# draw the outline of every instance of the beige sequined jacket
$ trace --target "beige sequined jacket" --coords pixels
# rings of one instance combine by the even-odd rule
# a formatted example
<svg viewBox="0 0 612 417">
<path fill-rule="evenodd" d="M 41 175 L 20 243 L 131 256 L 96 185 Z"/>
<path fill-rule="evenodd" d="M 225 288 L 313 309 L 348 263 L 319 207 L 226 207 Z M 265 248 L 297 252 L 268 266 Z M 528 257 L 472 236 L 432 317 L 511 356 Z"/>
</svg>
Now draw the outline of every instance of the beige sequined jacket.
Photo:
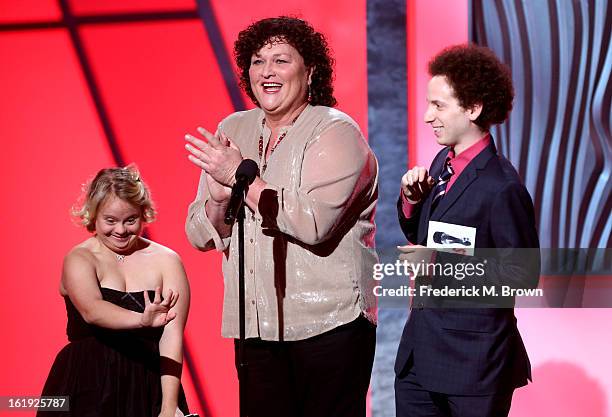
<svg viewBox="0 0 612 417">
<path fill-rule="evenodd" d="M 373 294 L 372 269 L 377 257 L 374 247 L 374 215 L 377 198 L 377 162 L 356 123 L 347 115 L 333 108 L 308 105 L 300 115 L 269 159 L 267 169 L 262 178 L 268 185 L 262 194 L 257 212 L 253 212 L 248 208 L 245 222 L 246 278 L 246 336 L 269 340 L 299 340 L 320 334 L 353 320 L 362 313 L 375 323 L 375 298 Z M 186 225 L 186 233 L 191 244 L 201 250 L 216 249 L 223 252 L 224 298 L 222 333 L 225 337 L 238 338 L 238 262 L 237 223 L 233 227 L 231 236 L 222 239 L 206 216 L 205 205 L 209 197 L 203 172 L 196 198 L 189 207 Z M 260 108 L 232 114 L 220 123 L 219 127 L 241 150 L 243 156 L 259 162 L 258 145 L 264 114 Z M 270 129 L 263 127 L 264 150 L 270 135 Z"/>
</svg>

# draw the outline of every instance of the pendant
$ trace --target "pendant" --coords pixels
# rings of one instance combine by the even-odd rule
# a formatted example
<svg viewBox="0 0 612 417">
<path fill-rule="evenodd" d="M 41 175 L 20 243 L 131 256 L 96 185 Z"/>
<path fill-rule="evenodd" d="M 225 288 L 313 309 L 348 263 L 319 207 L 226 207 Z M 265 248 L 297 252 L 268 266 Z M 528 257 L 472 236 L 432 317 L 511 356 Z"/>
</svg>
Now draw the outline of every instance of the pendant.
<svg viewBox="0 0 612 417">
<path fill-rule="evenodd" d="M 115 254 L 116 258 L 118 262 L 123 262 L 125 259 L 125 255 L 117 254 Z"/>
</svg>

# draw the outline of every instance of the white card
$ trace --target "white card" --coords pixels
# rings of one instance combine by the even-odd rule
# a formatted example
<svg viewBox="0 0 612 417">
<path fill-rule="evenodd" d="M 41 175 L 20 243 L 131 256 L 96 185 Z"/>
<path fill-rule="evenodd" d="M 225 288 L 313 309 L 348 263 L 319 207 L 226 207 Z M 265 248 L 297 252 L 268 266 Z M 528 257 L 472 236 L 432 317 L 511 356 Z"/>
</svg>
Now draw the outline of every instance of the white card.
<svg viewBox="0 0 612 417">
<path fill-rule="evenodd" d="M 448 223 L 433 221 L 429 221 L 427 243 L 427 247 L 455 253 L 461 253 L 467 255 L 473 255 L 475 246 L 476 228 Z"/>
</svg>

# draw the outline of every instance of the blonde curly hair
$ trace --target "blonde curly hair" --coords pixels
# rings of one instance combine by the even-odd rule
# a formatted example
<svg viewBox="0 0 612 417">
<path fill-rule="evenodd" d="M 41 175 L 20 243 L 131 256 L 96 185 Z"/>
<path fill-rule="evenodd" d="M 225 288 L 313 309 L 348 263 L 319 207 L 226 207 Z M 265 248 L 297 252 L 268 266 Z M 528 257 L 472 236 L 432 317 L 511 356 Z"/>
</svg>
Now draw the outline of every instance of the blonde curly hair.
<svg viewBox="0 0 612 417">
<path fill-rule="evenodd" d="M 132 164 L 122 168 L 107 168 L 100 170 L 94 178 L 83 186 L 83 195 L 72 208 L 71 212 L 79 225 L 83 226 L 90 232 L 95 232 L 95 221 L 100 205 L 110 197 L 115 196 L 127 202 L 140 209 L 141 216 L 145 223 L 152 223 L 155 219 L 156 211 L 147 186 L 141 179 L 136 165 Z"/>
</svg>

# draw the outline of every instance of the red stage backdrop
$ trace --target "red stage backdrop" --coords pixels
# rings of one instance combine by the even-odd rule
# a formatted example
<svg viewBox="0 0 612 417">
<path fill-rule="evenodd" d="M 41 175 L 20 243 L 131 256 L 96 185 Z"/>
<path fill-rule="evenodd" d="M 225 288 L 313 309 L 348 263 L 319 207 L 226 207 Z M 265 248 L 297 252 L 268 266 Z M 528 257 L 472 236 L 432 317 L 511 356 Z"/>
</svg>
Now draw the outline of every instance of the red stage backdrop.
<svg viewBox="0 0 612 417">
<path fill-rule="evenodd" d="M 220 338 L 222 287 L 219 253 L 200 253 L 190 246 L 184 234 L 184 220 L 189 202 L 194 198 L 199 172 L 185 158 L 183 135 L 201 125 L 211 129 L 242 102 L 252 106 L 243 94 L 231 94 L 233 64 L 224 65 L 222 56 L 231 57 L 232 44 L 240 30 L 259 18 L 287 14 L 305 18 L 327 36 L 336 58 L 336 93 L 340 109 L 353 116 L 367 136 L 366 0 L 269 0 L 264 2 L 214 0 L 197 2 L 190 0 L 10 0 L 0 2 L 0 132 L 2 145 L 0 222 L 2 226 L 0 276 L 3 300 L 0 304 L 3 341 L 0 347 L 0 395 L 39 395 L 55 354 L 66 344 L 64 304 L 58 292 L 62 258 L 70 248 L 87 237 L 87 233 L 72 224 L 68 211 L 79 195 L 81 184 L 102 168 L 134 161 L 150 186 L 159 211 L 158 221 L 147 229 L 153 239 L 176 250 L 183 258 L 192 287 L 192 306 L 185 337 L 191 366 L 185 366 L 183 381 L 191 407 L 205 417 L 238 416 L 237 382 L 233 359 L 233 342 Z M 517 313 L 528 351 L 531 355 L 536 383 L 517 392 L 511 415 L 515 417 L 538 416 L 606 417 L 612 395 L 612 365 L 602 348 L 610 344 L 604 310 L 522 310 Z M 468 40 L 468 1 L 407 1 L 408 118 L 410 135 L 409 142 L 410 164 L 428 165 L 437 149 L 432 134 L 423 124 L 427 59 L 444 46 Z M 34 413 L 0 411 L 2 415 L 28 416 Z"/>
<path fill-rule="evenodd" d="M 0 168 L 3 193 L 0 214 L 3 228 L 1 277 L 7 300 L 0 305 L 4 337 L 0 352 L 0 395 L 38 395 L 54 357 L 66 342 L 64 304 L 58 292 L 62 258 L 71 247 L 86 238 L 88 234 L 71 223 L 69 209 L 79 195 L 81 184 L 102 168 L 118 164 L 117 155 L 126 163 L 135 162 L 150 186 L 159 211 L 158 220 L 147 229 L 153 239 L 176 250 L 184 260 L 192 288 L 192 305 L 185 338 L 193 366 L 184 368 L 184 383 L 190 405 L 202 415 L 221 417 L 238 415 L 237 375 L 233 363 L 233 342 L 220 337 L 222 291 L 221 258 L 216 252 L 200 253 L 190 246 L 184 234 L 184 220 L 188 204 L 195 196 L 199 172 L 186 160 L 183 135 L 201 125 L 213 130 L 223 117 L 235 111 L 214 52 L 223 51 L 230 57 L 233 43 L 239 31 L 257 19 L 282 14 L 304 17 L 327 36 L 337 59 L 336 93 L 340 106 L 367 132 L 367 87 L 365 1 L 268 1 L 263 4 L 244 1 L 212 1 L 199 4 L 214 21 L 202 24 L 195 1 L 70 0 L 63 10 L 59 1 L 32 0 L 20 2 L 3 2 L 0 6 L 0 92 L 0 125 L 4 158 Z M 117 147 L 113 155 L 109 135 Z M 244 95 L 243 102 L 252 106 Z"/>
</svg>

